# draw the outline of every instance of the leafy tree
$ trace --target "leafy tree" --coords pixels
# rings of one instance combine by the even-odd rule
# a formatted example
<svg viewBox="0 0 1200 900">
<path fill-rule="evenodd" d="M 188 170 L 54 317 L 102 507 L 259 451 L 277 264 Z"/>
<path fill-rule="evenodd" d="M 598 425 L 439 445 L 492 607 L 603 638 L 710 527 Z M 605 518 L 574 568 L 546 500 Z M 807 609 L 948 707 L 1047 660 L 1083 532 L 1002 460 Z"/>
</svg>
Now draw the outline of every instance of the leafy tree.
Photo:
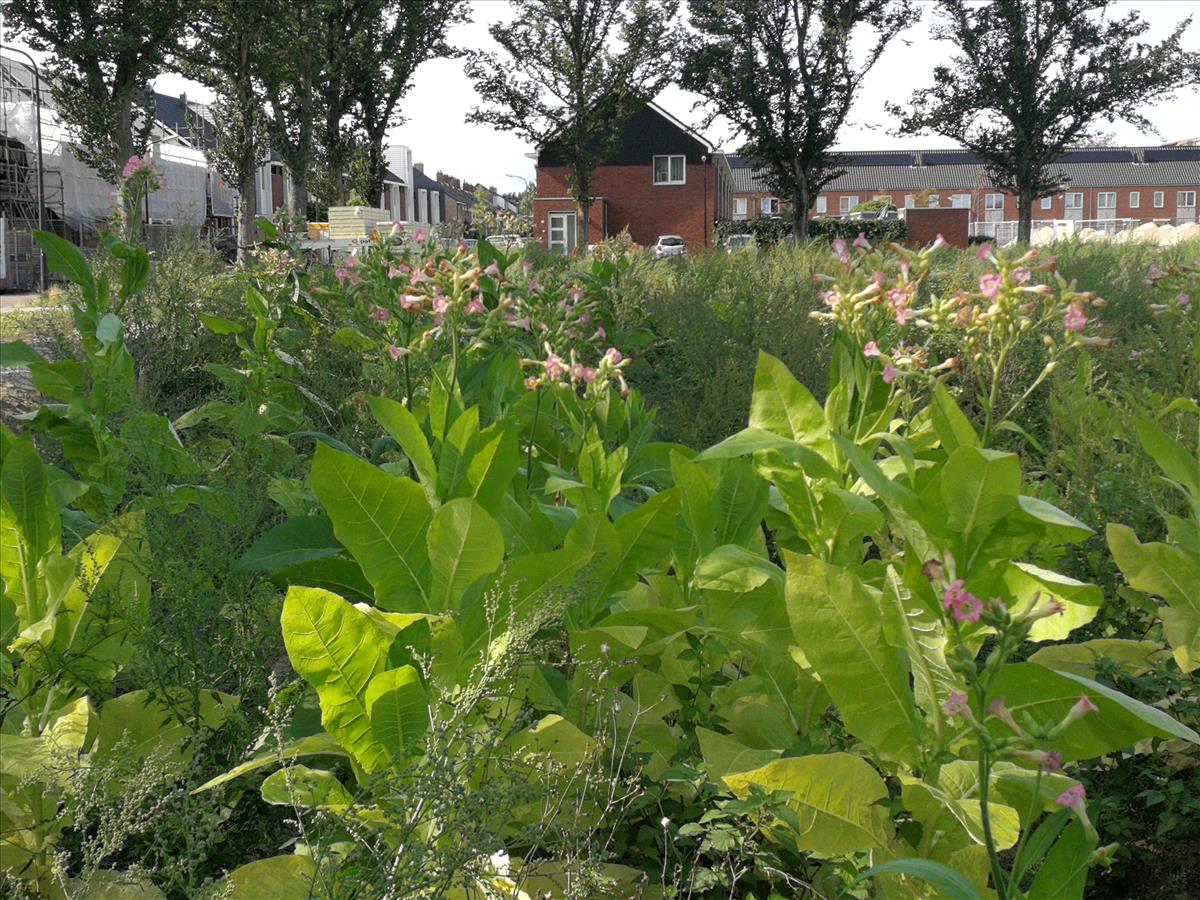
<svg viewBox="0 0 1200 900">
<path fill-rule="evenodd" d="M 208 152 L 210 162 L 239 194 L 238 235 L 239 261 L 245 262 L 254 234 L 254 220 L 258 213 L 255 178 L 268 150 L 267 122 L 258 73 L 272 65 L 273 61 L 265 38 L 283 4 L 268 0 L 202 0 L 195 5 L 197 16 L 187 46 L 180 53 L 180 70 L 210 88 L 216 96 L 212 108 L 217 139 L 215 149 Z"/>
<path fill-rule="evenodd" d="M 195 9 L 187 0 L 0 0 L 0 18 L 34 49 L 48 53 L 51 92 L 63 120 L 71 126 L 74 139 L 72 149 L 77 157 L 114 185 L 130 156 L 144 154 L 154 118 L 151 82 L 173 54 Z"/>
<path fill-rule="evenodd" d="M 264 36 L 269 43 L 268 53 L 270 61 L 259 73 L 268 108 L 267 126 L 272 147 L 284 162 L 292 184 L 290 210 L 292 221 L 300 223 L 307 217 L 309 175 L 317 152 L 316 129 L 322 119 L 321 102 L 323 98 L 317 89 L 325 68 L 324 5 L 321 1 L 277 6 L 274 20 Z"/>
<path fill-rule="evenodd" d="M 711 100 L 710 122 L 719 114 L 732 122 L 746 139 L 742 151 L 763 165 L 767 182 L 778 196 L 789 198 L 796 237 L 807 237 L 811 202 L 823 187 L 843 172 L 832 149 L 863 80 L 894 36 L 916 19 L 910 0 L 845 0 L 832 4 L 821 0 L 689 0 L 691 23 L 703 39 L 685 49 L 683 85 Z M 865 44 L 861 56 L 852 52 L 852 45 Z"/>
<path fill-rule="evenodd" d="M 1016 194 L 1019 218 L 1018 239 L 1027 242 L 1030 238 L 1033 201 L 1060 190 L 1063 178 L 1052 165 L 1064 149 L 1088 140 L 1098 122 L 1122 119 L 1148 131 L 1152 127 L 1142 111 L 1149 102 L 1171 98 L 1176 89 L 1200 82 L 1200 53 L 1185 50 L 1180 40 L 1191 19 L 1183 20 L 1165 40 L 1153 46 L 1136 40 L 1150 27 L 1135 10 L 1116 18 L 1109 17 L 1110 0 L 996 0 L 983 6 L 942 0 L 932 34 L 958 48 L 948 63 L 935 67 L 933 86 L 915 92 L 907 111 L 892 103 L 889 111 L 901 116 L 902 133 L 931 131 L 953 138 L 981 158 L 995 186 Z"/>
<path fill-rule="evenodd" d="M 484 102 L 468 115 L 468 121 L 491 124 L 498 129 L 514 132 L 539 147 L 553 146 L 566 162 L 570 192 L 580 210 L 578 244 L 587 244 L 594 169 L 611 153 L 625 123 L 641 102 L 653 97 L 672 80 L 677 33 L 672 23 L 676 10 L 675 0 L 529 0 L 521 6 L 518 20 L 491 26 L 490 34 L 505 52 L 503 56 L 482 51 L 469 53 L 467 70 Z"/>
<path fill-rule="evenodd" d="M 363 134 L 361 175 L 355 179 L 355 186 L 372 203 L 377 202 L 382 191 L 385 165 L 383 156 L 386 131 L 403 121 L 397 113 L 397 106 L 410 87 L 412 76 L 421 63 L 433 58 L 459 55 L 458 51 L 446 42 L 445 35 L 450 28 L 467 20 L 466 6 L 457 0 L 424 0 L 420 4 L 404 0 L 377 0 L 376 26 L 363 54 L 356 59 L 356 117 Z"/>
</svg>

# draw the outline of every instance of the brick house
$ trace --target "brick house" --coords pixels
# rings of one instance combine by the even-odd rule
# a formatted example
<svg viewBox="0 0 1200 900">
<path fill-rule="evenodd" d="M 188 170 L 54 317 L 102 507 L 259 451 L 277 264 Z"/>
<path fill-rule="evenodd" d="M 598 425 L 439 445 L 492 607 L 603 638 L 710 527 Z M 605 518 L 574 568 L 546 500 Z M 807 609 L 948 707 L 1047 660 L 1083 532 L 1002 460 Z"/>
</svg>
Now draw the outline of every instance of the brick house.
<svg viewBox="0 0 1200 900">
<path fill-rule="evenodd" d="M 472 212 L 475 201 L 473 194 L 464 189 L 462 182 L 458 178 L 439 171 L 436 176 L 436 180 L 441 187 L 442 206 L 441 217 L 443 222 L 465 224 L 471 222 Z"/>
<path fill-rule="evenodd" d="M 1083 148 L 1066 151 L 1055 164 L 1063 178 L 1062 191 L 1034 202 L 1033 215 L 1035 225 L 1040 220 L 1070 220 L 1103 225 L 1105 221 L 1127 219 L 1139 222 L 1197 222 L 1197 195 L 1200 190 L 1200 147 L 1187 144 L 1149 147 Z M 932 151 L 870 151 L 849 153 L 844 173 L 825 187 L 814 200 L 812 215 L 845 215 L 860 202 L 886 195 L 897 208 L 934 207 L 968 208 L 972 225 L 1015 221 L 1017 217 L 1016 197 L 993 187 L 979 159 L 966 150 L 936 150 Z M 731 157 L 734 186 L 732 219 L 748 219 L 786 209 L 786 200 L 774 197 L 760 170 L 746 157 Z"/>
<path fill-rule="evenodd" d="M 714 221 L 730 217 L 733 179 L 726 157 L 704 138 L 650 101 L 630 116 L 611 155 L 594 172 L 588 243 L 596 243 L 627 228 L 633 241 L 643 245 L 653 244 L 661 234 L 681 235 L 688 246 L 703 246 L 712 243 Z M 568 191 L 568 169 L 552 145 L 546 145 L 536 152 L 536 189 L 533 212 L 533 236 L 549 249 L 570 253 L 575 249 L 578 210 Z"/>
</svg>

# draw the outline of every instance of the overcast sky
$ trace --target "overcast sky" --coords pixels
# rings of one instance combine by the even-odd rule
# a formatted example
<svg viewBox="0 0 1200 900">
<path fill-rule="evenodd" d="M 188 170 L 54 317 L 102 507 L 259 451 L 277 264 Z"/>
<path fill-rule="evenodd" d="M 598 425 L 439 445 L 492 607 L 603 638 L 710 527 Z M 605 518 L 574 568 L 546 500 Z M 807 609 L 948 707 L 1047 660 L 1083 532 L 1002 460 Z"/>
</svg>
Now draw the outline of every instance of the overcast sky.
<svg viewBox="0 0 1200 900">
<path fill-rule="evenodd" d="M 463 122 L 466 115 L 478 99 L 458 60 L 433 60 L 422 65 L 415 74 L 413 85 L 402 105 L 406 121 L 390 132 L 390 143 L 408 145 L 431 177 L 438 169 L 471 181 L 493 184 L 501 191 L 521 189 L 522 181 L 509 175 L 533 177 L 533 162 L 525 155 L 533 149 L 514 136 Z M 954 144 L 936 136 L 899 138 L 888 133 L 895 125 L 883 109 L 885 101 L 905 101 L 914 90 L 929 83 L 933 66 L 949 52 L 947 47 L 931 39 L 928 26 L 933 12 L 926 7 L 922 21 L 895 39 L 867 78 L 838 144 L 844 149 L 879 149 L 901 146 L 948 147 Z M 1144 40 L 1158 40 L 1167 35 L 1177 22 L 1190 15 L 1196 16 L 1185 37 L 1186 45 L 1200 49 L 1200 0 L 1137 0 L 1113 3 L 1115 13 L 1122 15 L 1132 8 L 1140 11 L 1151 27 Z M 1175 101 L 1154 106 L 1146 111 L 1163 141 L 1200 136 L 1200 90 L 1183 91 Z M 507 0 L 477 0 L 471 4 L 473 21 L 451 31 L 450 42 L 458 47 L 496 49 L 487 29 L 489 25 L 515 15 Z M 664 108 L 685 122 L 696 123 L 702 116 L 692 108 L 699 97 L 672 86 L 657 99 Z M 208 94 L 202 87 L 173 74 L 158 78 L 155 88 L 168 93 L 186 92 L 192 99 L 205 100 Z M 1121 144 L 1156 143 L 1160 139 L 1123 123 L 1103 127 Z M 706 135 L 728 152 L 737 149 L 737 136 L 717 125 Z"/>
</svg>

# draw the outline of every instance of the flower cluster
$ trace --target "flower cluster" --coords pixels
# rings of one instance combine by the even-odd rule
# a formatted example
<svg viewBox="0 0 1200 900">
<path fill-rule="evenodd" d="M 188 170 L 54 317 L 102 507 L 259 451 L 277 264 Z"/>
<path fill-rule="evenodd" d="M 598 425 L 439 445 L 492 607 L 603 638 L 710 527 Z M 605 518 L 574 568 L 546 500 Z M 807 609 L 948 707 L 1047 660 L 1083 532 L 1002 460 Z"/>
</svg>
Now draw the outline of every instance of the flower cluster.
<svg viewBox="0 0 1200 900">
<path fill-rule="evenodd" d="M 1154 290 L 1158 302 L 1149 302 L 1149 308 L 1152 316 L 1156 318 L 1172 313 L 1186 315 L 1196 308 L 1194 301 L 1200 299 L 1200 259 L 1188 263 L 1166 262 L 1164 269 L 1155 264 L 1151 265 L 1142 281 L 1143 286 Z"/>
<path fill-rule="evenodd" d="M 622 354 L 607 345 L 609 298 L 604 285 L 591 282 L 585 274 L 546 272 L 534 274 L 532 264 L 490 254 L 482 258 L 463 241 L 447 251 L 422 230 L 406 233 L 402 223 L 393 223 L 390 229 L 346 257 L 334 273 L 338 294 L 356 308 L 356 331 L 375 347 L 382 360 L 407 364 L 418 354 L 431 361 L 444 357 L 481 357 L 503 349 L 515 350 L 529 364 L 542 368 L 535 382 L 553 381 L 599 390 L 612 379 L 625 391 Z"/>
</svg>

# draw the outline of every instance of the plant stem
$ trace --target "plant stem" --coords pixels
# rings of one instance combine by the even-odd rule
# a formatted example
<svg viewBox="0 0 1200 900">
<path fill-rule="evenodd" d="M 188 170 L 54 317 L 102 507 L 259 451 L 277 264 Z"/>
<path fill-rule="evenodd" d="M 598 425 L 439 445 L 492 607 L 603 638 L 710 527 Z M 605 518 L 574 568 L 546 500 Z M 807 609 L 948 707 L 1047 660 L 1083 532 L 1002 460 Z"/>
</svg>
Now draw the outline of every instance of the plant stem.
<svg viewBox="0 0 1200 900">
<path fill-rule="evenodd" d="M 1001 900 L 1006 900 L 1009 896 L 1004 874 L 1000 865 L 991 827 L 988 800 L 990 772 L 990 761 L 988 752 L 981 744 L 979 764 L 980 792 L 980 808 L 981 822 L 997 897 Z"/>
<path fill-rule="evenodd" d="M 526 464 L 527 472 L 526 487 L 527 491 L 531 490 L 532 470 L 532 456 L 540 410 L 541 394 L 540 385 L 535 391 L 535 409 L 530 432 L 529 442 L 527 446 L 527 459 Z"/>
</svg>

